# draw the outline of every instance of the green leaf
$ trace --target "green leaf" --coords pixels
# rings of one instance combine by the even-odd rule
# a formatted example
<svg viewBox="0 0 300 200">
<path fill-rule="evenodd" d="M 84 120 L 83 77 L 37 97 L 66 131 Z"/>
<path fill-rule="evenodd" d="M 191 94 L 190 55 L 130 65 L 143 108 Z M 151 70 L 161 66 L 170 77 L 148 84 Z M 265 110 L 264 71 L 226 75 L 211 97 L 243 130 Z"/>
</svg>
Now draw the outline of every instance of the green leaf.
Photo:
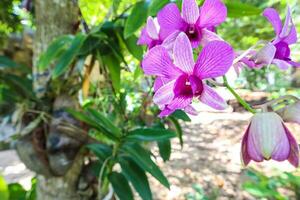
<svg viewBox="0 0 300 200">
<path fill-rule="evenodd" d="M 128 182 L 122 173 L 113 172 L 109 174 L 108 178 L 113 187 L 114 191 L 120 200 L 132 200 L 134 199 L 133 196 L 131 189 Z"/>
<path fill-rule="evenodd" d="M 241 3 L 240 1 L 234 0 L 225 0 L 225 4 L 227 8 L 228 16 L 229 17 L 233 18 L 237 18 L 247 16 L 260 15 L 262 12 L 262 10 L 256 7 L 249 4 Z"/>
<path fill-rule="evenodd" d="M 154 16 L 156 16 L 158 12 L 159 11 L 167 4 L 169 3 L 169 0 L 152 0 L 149 7 L 149 15 Z"/>
<path fill-rule="evenodd" d="M 2 74 L 0 74 L 0 80 L 2 81 L 12 89 L 19 95 L 21 95 L 28 98 L 33 98 L 34 96 L 32 88 L 32 84 L 31 80 L 30 80 L 25 77 L 21 77 L 16 75 L 10 74 L 6 74 L 2 76 Z"/>
<path fill-rule="evenodd" d="M 136 163 L 143 169 L 146 171 L 147 171 L 154 177 L 163 185 L 168 188 L 171 188 L 167 179 L 156 164 L 152 161 L 150 152 L 139 145 L 137 144 L 132 144 L 134 145 L 126 146 L 125 149 Z"/>
<path fill-rule="evenodd" d="M 85 146 L 92 151 L 99 159 L 103 161 L 108 157 L 111 155 L 112 155 L 112 151 L 111 147 L 107 146 L 109 145 L 101 144 L 90 144 Z"/>
<path fill-rule="evenodd" d="M 117 127 L 105 116 L 101 113 L 93 109 L 89 108 L 85 109 L 89 112 L 97 123 L 109 132 L 115 135 L 116 136 L 121 136 L 121 130 Z"/>
<path fill-rule="evenodd" d="M 170 159 L 171 151 L 171 141 L 168 139 L 164 139 L 166 140 L 158 141 L 157 143 L 159 148 L 159 152 L 164 161 L 164 162 Z"/>
<path fill-rule="evenodd" d="M 119 139 L 105 129 L 100 125 L 99 125 L 97 121 L 96 121 L 92 118 L 86 114 L 84 113 L 79 112 L 69 108 L 65 110 L 72 115 L 75 118 L 83 122 L 84 122 L 89 125 L 93 128 L 99 131 L 105 135 L 108 138 L 114 141 L 118 140 Z"/>
<path fill-rule="evenodd" d="M 3 200 L 8 200 L 9 198 L 9 194 L 8 187 L 6 183 L 4 178 L 2 178 L 4 177 L 0 175 L 0 199 Z"/>
<path fill-rule="evenodd" d="M 119 163 L 120 163 L 122 169 L 122 173 L 125 175 L 126 179 L 130 181 L 135 189 L 139 194 L 143 200 L 152 200 L 152 195 L 147 177 L 144 170 L 139 167 L 136 163 L 129 158 L 125 159 L 120 159 Z"/>
<path fill-rule="evenodd" d="M 16 183 L 13 183 L 8 185 L 9 193 L 9 200 L 22 200 L 26 199 L 26 191 L 20 184 Z"/>
<path fill-rule="evenodd" d="M 143 56 L 143 48 L 139 45 L 137 45 L 137 42 L 138 38 L 134 35 L 131 36 L 124 40 L 126 46 L 129 51 L 136 59 L 141 60 Z"/>
<path fill-rule="evenodd" d="M 170 121 L 174 124 L 177 134 L 178 137 L 180 142 L 181 147 L 183 147 L 183 132 L 181 126 L 178 121 L 175 117 L 170 116 L 168 119 L 170 119 Z"/>
<path fill-rule="evenodd" d="M 175 118 L 183 120 L 183 121 L 190 122 L 191 120 L 189 117 L 184 111 L 180 110 L 176 110 L 171 116 L 175 117 Z"/>
<path fill-rule="evenodd" d="M 165 129 L 151 128 L 140 128 L 129 132 L 127 137 L 125 138 L 127 139 L 137 141 L 155 141 L 169 139 L 175 137 L 176 137 L 176 133 L 170 130 Z"/>
<path fill-rule="evenodd" d="M 103 63 L 105 63 L 109 71 L 110 77 L 111 78 L 113 87 L 116 93 L 118 93 L 120 90 L 121 74 L 120 76 L 121 70 L 120 63 L 118 59 L 115 56 L 111 55 L 109 56 L 104 56 L 102 57 L 103 61 Z"/>
<path fill-rule="evenodd" d="M 52 77 L 55 79 L 61 75 L 67 70 L 69 66 L 73 61 L 77 55 L 80 50 L 80 48 L 86 38 L 86 36 L 81 34 L 77 34 L 79 35 L 76 35 L 71 44 L 69 48 L 63 53 L 62 54 L 58 60 L 58 62 L 55 67 L 52 73 Z"/>
<path fill-rule="evenodd" d="M 137 3 L 136 3 L 131 12 L 131 13 L 128 18 L 125 25 L 124 36 L 126 40 L 129 36 L 130 36 L 142 26 L 146 21 L 148 14 L 148 5 L 147 1 L 142 1 Z"/>
<path fill-rule="evenodd" d="M 53 60 L 54 59 L 58 57 L 61 53 L 65 51 L 72 41 L 74 37 L 71 35 L 65 35 L 56 39 L 49 45 L 47 49 L 40 57 L 38 63 L 38 67 L 41 71 L 42 70 L 46 69 L 50 65 Z"/>
</svg>

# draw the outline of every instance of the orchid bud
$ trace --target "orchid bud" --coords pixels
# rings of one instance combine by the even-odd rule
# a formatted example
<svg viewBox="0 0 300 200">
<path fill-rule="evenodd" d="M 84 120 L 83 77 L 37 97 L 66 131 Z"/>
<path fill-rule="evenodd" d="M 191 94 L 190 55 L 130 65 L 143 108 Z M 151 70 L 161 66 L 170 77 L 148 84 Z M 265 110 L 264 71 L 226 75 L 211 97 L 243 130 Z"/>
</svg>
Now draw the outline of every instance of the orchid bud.
<svg viewBox="0 0 300 200">
<path fill-rule="evenodd" d="M 298 101 L 279 110 L 277 112 L 282 118 L 285 122 L 292 122 L 300 124 L 300 101 Z"/>
<path fill-rule="evenodd" d="M 268 160 L 272 159 L 277 161 L 281 161 L 288 160 L 293 166 L 298 167 L 299 163 L 299 152 L 298 145 L 295 139 L 287 128 L 284 124 L 283 121 L 279 115 L 273 112 L 256 113 L 251 120 L 250 124 L 247 129 L 242 141 L 241 154 L 242 161 L 245 166 L 252 160 L 256 162 L 261 162 L 264 160 Z"/>
</svg>

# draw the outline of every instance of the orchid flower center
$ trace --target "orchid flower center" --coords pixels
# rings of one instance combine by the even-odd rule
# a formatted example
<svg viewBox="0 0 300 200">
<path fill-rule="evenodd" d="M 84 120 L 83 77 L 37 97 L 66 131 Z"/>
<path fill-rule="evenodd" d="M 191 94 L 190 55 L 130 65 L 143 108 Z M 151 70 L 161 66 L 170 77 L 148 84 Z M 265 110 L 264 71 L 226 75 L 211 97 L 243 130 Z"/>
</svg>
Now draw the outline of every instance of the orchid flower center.
<svg viewBox="0 0 300 200">
<path fill-rule="evenodd" d="M 275 58 L 278 59 L 289 61 L 290 59 L 290 49 L 287 43 L 286 43 L 282 41 L 276 44 L 275 45 L 276 49 Z"/>
<path fill-rule="evenodd" d="M 201 30 L 197 30 L 199 29 L 194 25 L 188 25 L 188 26 L 185 31 L 185 32 L 191 41 L 192 40 L 201 40 L 202 35 L 201 34 Z"/>
<path fill-rule="evenodd" d="M 185 75 L 180 76 L 177 80 L 175 84 L 174 90 L 175 96 L 200 96 L 203 90 L 203 85 L 201 80 L 197 77 L 193 75 L 189 75 L 185 74 Z"/>
</svg>

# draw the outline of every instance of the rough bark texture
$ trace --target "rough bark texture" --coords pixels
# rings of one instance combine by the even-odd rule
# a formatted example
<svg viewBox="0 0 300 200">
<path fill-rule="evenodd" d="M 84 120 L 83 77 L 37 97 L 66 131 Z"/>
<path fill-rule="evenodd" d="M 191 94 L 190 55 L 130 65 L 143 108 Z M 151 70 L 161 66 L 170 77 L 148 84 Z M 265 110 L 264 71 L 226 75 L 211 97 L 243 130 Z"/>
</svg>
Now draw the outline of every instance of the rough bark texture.
<svg viewBox="0 0 300 200">
<path fill-rule="evenodd" d="M 46 93 L 47 88 L 46 86 L 48 82 L 49 78 L 49 72 L 42 72 L 38 71 L 37 66 L 37 62 L 39 57 L 43 51 L 45 51 L 48 46 L 53 40 L 55 38 L 61 35 L 74 33 L 77 29 L 79 20 L 78 15 L 79 13 L 77 3 L 75 0 L 35 0 L 36 25 L 37 29 L 35 34 L 34 51 L 33 63 L 34 65 L 33 71 L 34 79 L 34 87 L 35 91 L 40 98 Z"/>
<path fill-rule="evenodd" d="M 50 74 L 49 71 L 43 72 L 38 71 L 37 64 L 38 59 L 42 52 L 44 52 L 50 43 L 57 37 L 63 34 L 71 34 L 76 31 L 78 24 L 78 8 L 76 0 L 35 0 L 36 28 L 34 47 L 33 67 L 34 89 L 38 97 L 43 98 L 47 92 L 47 85 L 49 81 Z M 87 194 L 80 194 L 78 187 L 79 187 L 80 177 L 84 161 L 82 155 L 78 154 L 71 167 L 65 175 L 59 177 L 38 175 L 37 196 L 37 200 L 66 200 L 89 199 Z"/>
</svg>

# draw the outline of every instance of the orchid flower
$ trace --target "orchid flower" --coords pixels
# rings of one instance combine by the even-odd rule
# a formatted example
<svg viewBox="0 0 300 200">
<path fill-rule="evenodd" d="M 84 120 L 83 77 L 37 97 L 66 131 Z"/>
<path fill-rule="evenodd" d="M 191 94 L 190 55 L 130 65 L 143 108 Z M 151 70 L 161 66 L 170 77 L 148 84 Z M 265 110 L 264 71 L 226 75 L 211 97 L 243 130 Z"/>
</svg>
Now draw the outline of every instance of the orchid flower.
<svg viewBox="0 0 300 200">
<path fill-rule="evenodd" d="M 285 21 L 283 26 L 278 13 L 274 8 L 268 8 L 264 10 L 263 14 L 272 25 L 274 29 L 276 36 L 274 40 L 268 43 L 260 50 L 252 55 L 250 54 L 251 58 L 243 58 L 241 61 L 249 67 L 252 68 L 260 68 L 265 65 L 275 64 L 281 69 L 285 70 L 291 67 L 300 67 L 300 63 L 295 62 L 291 60 L 290 53 L 290 49 L 289 45 L 295 44 L 297 41 L 297 34 L 295 26 L 293 23 L 291 16 L 290 8 L 288 7 Z"/>
<path fill-rule="evenodd" d="M 194 62 L 193 51 L 189 38 L 185 33 L 180 33 L 176 40 L 175 40 L 173 53 L 174 63 L 172 60 L 167 50 L 162 46 L 157 46 L 151 49 L 146 55 L 142 63 L 142 67 L 146 75 L 154 75 L 158 77 L 156 81 L 154 100 L 154 103 L 157 104 L 162 111 L 160 114 L 161 117 L 166 116 L 178 109 L 183 109 L 189 112 L 194 112 L 194 109 L 190 105 L 194 97 L 199 99 L 202 102 L 216 109 L 224 109 L 227 105 L 226 103 L 214 90 L 204 83 L 205 79 L 218 77 L 223 75 L 228 71 L 232 64 L 234 55 L 232 47 L 224 41 L 214 41 L 209 43 L 205 46 L 200 54 L 196 63 Z"/>
<path fill-rule="evenodd" d="M 174 33 L 169 35 L 169 36 L 164 39 L 162 37 L 160 31 L 160 27 L 157 21 L 157 17 L 153 19 L 150 15 L 147 20 L 146 26 L 142 29 L 141 35 L 137 42 L 138 45 L 147 45 L 148 49 L 150 49 L 154 47 L 154 46 L 161 45 L 168 49 L 169 53 L 172 54 L 172 53 L 174 42 L 178 34 Z"/>
<path fill-rule="evenodd" d="M 254 115 L 248 128 L 244 136 L 242 141 L 241 154 L 242 161 L 244 165 L 248 165 L 251 160 L 258 162 L 262 162 L 264 160 L 268 160 L 272 159 L 277 161 L 281 161 L 288 160 L 293 166 L 298 167 L 299 163 L 299 150 L 298 145 L 295 139 L 291 133 L 284 124 L 280 116 L 273 112 L 265 112 L 263 113 L 258 113 Z"/>
<path fill-rule="evenodd" d="M 193 48 L 197 48 L 200 44 L 205 45 L 209 42 L 215 40 L 223 40 L 213 32 L 215 26 L 220 24 L 225 21 L 227 14 L 227 9 L 225 5 L 219 0 L 206 0 L 200 10 L 195 0 L 182 0 L 182 11 L 180 14 L 180 11 L 175 3 L 169 3 L 159 12 L 157 16 L 160 27 L 160 32 L 163 39 L 167 37 L 172 34 L 177 34 L 177 35 L 181 32 L 185 32 L 191 42 Z"/>
</svg>

